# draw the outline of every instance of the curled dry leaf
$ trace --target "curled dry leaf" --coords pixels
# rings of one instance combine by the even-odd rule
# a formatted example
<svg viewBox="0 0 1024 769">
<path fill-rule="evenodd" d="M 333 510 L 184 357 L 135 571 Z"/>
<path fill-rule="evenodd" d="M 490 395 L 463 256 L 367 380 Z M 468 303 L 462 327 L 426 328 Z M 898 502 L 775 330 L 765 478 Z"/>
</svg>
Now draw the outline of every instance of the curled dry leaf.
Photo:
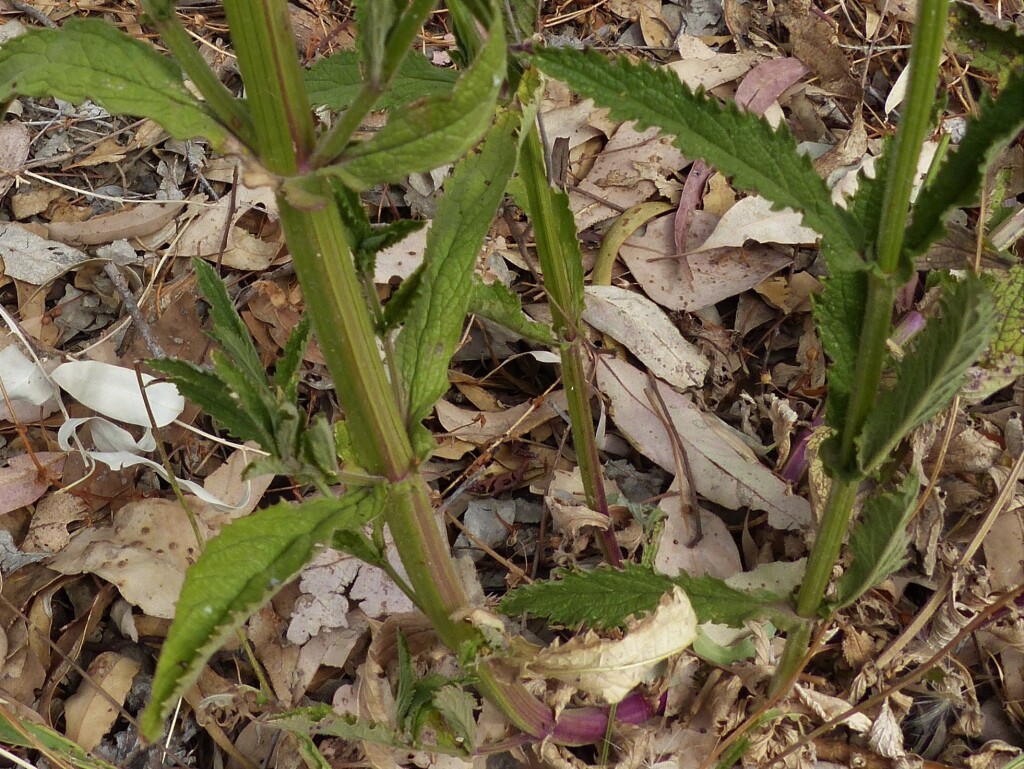
<svg viewBox="0 0 1024 769">
<path fill-rule="evenodd" d="M 624 638 L 617 640 L 604 639 L 591 632 L 560 645 L 541 650 L 525 666 L 527 672 L 539 677 L 552 678 L 566 682 L 609 703 L 618 703 L 653 671 L 658 663 L 681 652 L 689 646 L 696 636 L 697 618 L 685 593 L 675 586 L 671 593 L 665 595 L 659 606 L 652 614 L 630 626 Z"/>
<path fill-rule="evenodd" d="M 252 212 L 262 214 L 272 221 L 277 219 L 277 209 L 273 190 L 267 187 L 254 188 L 243 185 L 235 197 L 225 196 L 214 205 L 206 208 L 189 225 L 175 247 L 175 254 L 184 257 L 199 256 L 206 259 L 216 260 L 233 269 L 260 271 L 267 269 L 279 251 L 284 235 L 277 229 L 271 230 L 268 237 L 258 237 L 242 226 L 242 219 Z M 223 242 L 227 229 L 227 243 Z"/>
<path fill-rule="evenodd" d="M 584 320 L 598 330 L 614 338 L 640 359 L 656 376 L 681 389 L 702 386 L 710 363 L 696 346 L 686 340 L 662 309 L 642 294 L 614 286 L 591 286 L 586 289 L 586 305 Z"/>
<path fill-rule="evenodd" d="M 513 438 L 525 434 L 560 414 L 566 413 L 567 403 L 565 392 L 560 391 L 549 394 L 540 404 L 529 401 L 501 412 L 488 413 L 457 407 L 445 401 L 437 402 L 436 411 L 439 422 L 455 438 L 475 446 L 484 446 L 505 435 Z"/>
<path fill-rule="evenodd" d="M 630 122 L 620 126 L 597 158 L 589 173 L 578 185 L 579 192 L 570 192 L 570 204 L 579 230 L 584 230 L 600 222 L 617 216 L 620 212 L 648 199 L 658 191 L 658 185 L 687 164 L 686 159 L 678 149 L 654 127 L 639 133 Z"/>
<path fill-rule="evenodd" d="M 84 680 L 77 691 L 67 699 L 65 707 L 66 736 L 86 751 L 92 751 L 109 731 L 120 714 L 110 700 L 122 704 L 141 665 L 135 660 L 110 651 L 98 655 L 88 667 L 89 678 Z"/>
<path fill-rule="evenodd" d="M 53 222 L 46 225 L 47 232 L 50 238 L 72 246 L 85 246 L 112 243 L 119 240 L 129 240 L 145 237 L 154 234 L 174 219 L 188 201 L 173 201 L 162 203 L 149 202 L 138 204 L 130 208 L 112 213 L 99 215 L 82 222 Z"/>
<path fill-rule="evenodd" d="M 728 247 L 741 248 L 748 240 L 761 243 L 809 245 L 815 243 L 819 236 L 815 231 L 802 225 L 802 214 L 788 208 L 773 210 L 771 202 L 759 196 L 751 196 L 738 201 L 724 214 L 709 237 L 694 252 L 699 252 Z"/>
</svg>

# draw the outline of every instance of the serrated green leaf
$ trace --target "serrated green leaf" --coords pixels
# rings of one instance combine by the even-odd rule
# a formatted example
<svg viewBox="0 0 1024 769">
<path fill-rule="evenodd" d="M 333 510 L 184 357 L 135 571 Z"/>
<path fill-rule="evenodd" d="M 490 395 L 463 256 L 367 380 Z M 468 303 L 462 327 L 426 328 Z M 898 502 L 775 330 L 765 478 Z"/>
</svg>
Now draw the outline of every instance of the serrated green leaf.
<svg viewBox="0 0 1024 769">
<path fill-rule="evenodd" d="M 701 624 L 709 622 L 737 627 L 742 627 L 746 621 L 770 618 L 777 626 L 784 627 L 787 623 L 790 614 L 784 597 L 767 590 L 739 590 L 730 586 L 723 580 L 711 576 L 691 577 L 683 572 L 670 580 L 685 591 Z"/>
<path fill-rule="evenodd" d="M 420 230 L 426 225 L 426 221 L 422 220 L 401 219 L 381 225 L 373 227 L 370 233 L 359 242 L 358 249 L 366 252 L 375 254 L 400 242 L 410 235 Z"/>
<path fill-rule="evenodd" d="M 260 431 L 259 443 L 264 450 L 277 453 L 283 458 L 291 456 L 291 452 L 280 452 L 281 444 L 278 433 L 281 422 L 288 417 L 297 418 L 297 409 L 295 405 L 276 401 L 270 392 L 266 379 L 254 381 L 240 369 L 233 366 L 230 358 L 222 350 L 212 350 L 211 357 L 217 377 L 226 385 L 228 393 L 235 403 L 235 408 L 243 411 Z M 291 406 L 291 414 L 282 414 L 281 409 Z M 294 447 L 289 440 L 282 445 L 289 447 Z"/>
<path fill-rule="evenodd" d="M 823 291 L 813 300 L 813 310 L 817 328 L 824 350 L 830 359 L 828 370 L 828 405 L 826 416 L 828 425 L 838 432 L 845 420 L 853 383 L 867 296 L 867 271 L 847 271 L 836 273 L 825 280 Z"/>
<path fill-rule="evenodd" d="M 297 505 L 281 503 L 230 523 L 208 544 L 198 560 L 187 572 L 172 625 L 162 648 L 152 687 L 151 701 L 140 718 L 140 729 L 151 741 L 158 738 L 173 701 L 195 681 L 209 658 L 249 616 L 272 597 L 310 561 L 318 548 L 330 542 L 333 532 L 339 529 L 360 527 L 382 512 L 386 492 L 381 486 L 352 491 L 337 499 L 316 499 Z"/>
<path fill-rule="evenodd" d="M 860 465 L 867 474 L 882 464 L 897 444 L 914 429 L 946 406 L 963 383 L 966 370 L 985 350 L 994 328 L 994 307 L 991 296 L 979 279 L 969 278 L 962 282 L 949 285 L 941 303 L 941 317 L 932 319 L 918 337 L 914 349 L 905 355 L 897 368 L 897 381 L 893 389 L 883 392 L 878 399 L 876 408 L 870 413 L 865 424 L 860 445 Z"/>
<path fill-rule="evenodd" d="M 209 334 L 226 352 L 231 365 L 256 382 L 266 381 L 266 373 L 248 330 L 234 306 L 222 280 L 213 267 L 202 259 L 194 258 L 193 263 L 196 274 L 197 284 L 204 299 L 209 303 L 212 326 Z"/>
<path fill-rule="evenodd" d="M 404 633 L 399 630 L 396 635 L 397 663 L 397 687 L 395 695 L 395 701 L 396 721 L 400 729 L 407 730 L 409 720 L 413 706 L 416 680 L 413 669 L 411 656 Z"/>
<path fill-rule="evenodd" d="M 338 211 L 347 230 L 348 240 L 354 247 L 372 234 L 372 227 L 359 193 L 348 188 L 337 179 L 331 178 L 329 183 Z"/>
<path fill-rule="evenodd" d="M 311 105 L 315 107 L 325 106 L 337 110 L 345 109 L 352 102 L 363 86 L 365 79 L 359 64 L 358 54 L 354 51 L 342 50 L 318 62 L 304 74 Z M 458 77 L 457 71 L 433 66 L 425 57 L 412 51 L 402 62 L 391 86 L 374 105 L 377 110 L 390 110 L 410 103 L 424 97 L 445 95 L 451 92 Z"/>
<path fill-rule="evenodd" d="M 986 357 L 995 359 L 1008 354 L 1024 358 L 1024 266 L 1014 265 L 1004 274 L 991 275 L 988 281 L 995 303 L 996 330 Z"/>
<path fill-rule="evenodd" d="M 315 736 L 333 736 L 352 742 L 365 741 L 395 747 L 407 747 L 406 743 L 389 725 L 376 723 L 348 714 L 339 714 L 326 704 L 307 708 L 298 708 L 270 717 L 267 723 L 290 732 Z"/>
<path fill-rule="evenodd" d="M 890 492 L 875 494 L 865 502 L 861 518 L 850 535 L 850 549 L 853 556 L 852 564 L 843 575 L 839 582 L 836 601 L 829 609 L 835 611 L 848 605 L 904 565 L 910 538 L 906 528 L 915 507 L 919 486 L 915 476 L 911 475 L 905 479 L 899 488 Z"/>
<path fill-rule="evenodd" d="M 517 156 L 520 115 L 511 111 L 500 114 L 478 151 L 460 161 L 447 182 L 426 245 L 421 287 L 395 343 L 399 380 L 408 398 L 409 427 L 416 425 L 429 414 L 435 403 L 448 389 L 447 366 L 460 338 L 471 294 L 472 277 L 479 250 L 503 195 L 505 183 L 514 171 Z"/>
<path fill-rule="evenodd" d="M 510 3 L 505 4 L 505 8 L 510 9 L 514 24 L 510 26 L 519 33 L 521 39 L 530 38 L 537 30 L 538 13 L 540 8 L 540 3 L 535 0 L 511 0 Z"/>
<path fill-rule="evenodd" d="M 538 582 L 517 588 L 506 595 L 499 604 L 499 610 L 510 615 L 525 613 L 567 626 L 587 625 L 594 628 L 605 629 L 623 626 L 629 616 L 642 616 L 654 611 L 662 597 L 673 588 L 673 580 L 639 565 L 627 563 L 622 570 L 599 568 L 589 572 L 575 571 L 560 574 L 557 580 Z"/>
<path fill-rule="evenodd" d="M 501 19 L 497 15 L 486 45 L 478 58 L 458 80 L 450 95 L 430 97 L 410 106 L 394 110 L 385 126 L 372 139 L 351 145 L 339 158 L 337 163 L 322 170 L 324 174 L 335 174 L 351 189 L 364 190 L 380 183 L 397 181 L 415 172 L 428 171 L 457 159 L 477 143 L 490 123 L 505 71 L 505 44 Z"/>
<path fill-rule="evenodd" d="M 335 532 L 332 538 L 331 547 L 346 553 L 370 565 L 382 568 L 388 565 L 387 556 L 362 530 L 354 529 L 343 529 Z"/>
<path fill-rule="evenodd" d="M 973 70 L 997 74 L 1002 85 L 1013 71 L 1024 69 L 1024 36 L 1012 21 L 1000 19 L 990 12 L 968 2 L 952 2 L 949 8 L 949 32 L 947 39 L 959 55 L 967 57 Z"/>
<path fill-rule="evenodd" d="M 519 296 L 501 282 L 486 284 L 474 274 L 468 311 L 472 313 L 488 319 L 528 340 L 547 346 L 554 346 L 557 341 L 549 325 L 532 320 L 523 310 Z"/>
<path fill-rule="evenodd" d="M 300 456 L 307 465 L 317 468 L 327 479 L 336 475 L 339 469 L 337 449 L 334 440 L 334 434 L 332 426 L 323 414 L 317 414 L 301 434 L 301 445 Z"/>
<path fill-rule="evenodd" d="M 442 687 L 434 694 L 433 705 L 452 731 L 455 738 L 455 742 L 468 751 L 472 751 L 476 744 L 476 728 L 475 709 L 477 705 L 476 700 L 471 693 L 458 686 L 450 684 Z"/>
<path fill-rule="evenodd" d="M 979 190 L 988 166 L 997 155 L 1024 128 L 1024 70 L 1012 73 L 998 98 L 994 101 L 986 95 L 981 100 L 978 117 L 969 119 L 965 135 L 954 152 L 949 155 L 928 187 L 921 192 L 915 204 L 904 241 L 904 251 L 908 260 L 922 253 L 944 234 L 947 216 L 954 208 L 974 205 L 978 201 Z"/>
<path fill-rule="evenodd" d="M 530 56 L 542 71 L 567 83 L 581 94 L 610 109 L 613 119 L 636 121 L 642 127 L 655 126 L 674 138 L 675 144 L 690 156 L 700 157 L 731 178 L 735 187 L 758 193 L 778 206 L 788 206 L 803 213 L 803 223 L 821 234 L 826 241 L 830 241 L 838 257 L 853 264 L 865 237 L 851 216 L 833 205 L 827 186 L 814 170 L 811 160 L 797 153 L 795 140 L 786 130 L 774 130 L 766 120 L 740 110 L 734 103 L 723 104 L 700 93 L 694 94 L 672 71 L 629 62 L 625 57 L 612 62 L 596 51 L 546 48 L 534 51 Z"/>
<path fill-rule="evenodd" d="M 150 367 L 166 375 L 178 388 L 182 395 L 200 407 L 237 439 L 244 441 L 252 440 L 262 444 L 270 436 L 244 412 L 239 408 L 238 401 L 231 396 L 226 384 L 212 372 L 186 361 L 171 359 L 154 359 L 146 361 Z"/>
<path fill-rule="evenodd" d="M 6 42 L 0 49 L 0 104 L 16 96 L 55 97 L 77 104 L 89 99 L 113 115 L 128 115 L 152 119 L 179 140 L 205 137 L 218 147 L 225 143 L 228 133 L 185 88 L 180 70 L 174 62 L 160 55 L 150 45 L 130 37 L 103 20 L 71 18 L 59 29 L 37 29 Z"/>
<path fill-rule="evenodd" d="M 293 402 L 297 399 L 297 389 L 299 378 L 299 371 L 311 332 L 311 322 L 308 315 L 304 315 L 289 336 L 280 359 L 276 362 L 273 380 L 275 385 L 282 390 L 284 401 Z"/>
</svg>

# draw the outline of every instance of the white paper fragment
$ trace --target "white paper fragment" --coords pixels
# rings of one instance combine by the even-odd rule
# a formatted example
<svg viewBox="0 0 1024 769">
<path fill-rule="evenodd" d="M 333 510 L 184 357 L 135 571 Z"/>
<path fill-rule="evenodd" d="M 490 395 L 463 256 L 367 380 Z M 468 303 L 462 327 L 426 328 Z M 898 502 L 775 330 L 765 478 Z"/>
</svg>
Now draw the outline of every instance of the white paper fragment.
<svg viewBox="0 0 1024 769">
<path fill-rule="evenodd" d="M 96 361 L 74 361 L 60 365 L 51 375 L 58 385 L 81 403 L 100 414 L 134 425 L 149 427 L 151 423 L 135 372 L 130 369 Z M 150 385 L 156 378 L 147 374 L 142 374 L 142 380 L 146 387 L 146 395 L 157 427 L 163 427 L 174 421 L 184 409 L 185 400 L 172 383 L 166 382 Z"/>
<path fill-rule="evenodd" d="M 652 373 L 674 386 L 683 389 L 702 386 L 710 363 L 696 346 L 686 340 L 660 307 L 640 293 L 615 286 L 588 286 L 586 290 L 586 307 L 583 317 L 587 323 L 621 343 L 650 369 Z"/>
</svg>

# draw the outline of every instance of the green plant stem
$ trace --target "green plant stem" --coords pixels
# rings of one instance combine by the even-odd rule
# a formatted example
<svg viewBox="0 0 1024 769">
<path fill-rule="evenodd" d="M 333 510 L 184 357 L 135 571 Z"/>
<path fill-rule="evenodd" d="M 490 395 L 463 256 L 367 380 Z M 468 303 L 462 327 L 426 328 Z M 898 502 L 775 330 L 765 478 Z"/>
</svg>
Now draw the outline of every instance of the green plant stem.
<svg viewBox="0 0 1024 769">
<path fill-rule="evenodd" d="M 913 37 L 910 64 L 910 79 L 902 119 L 895 141 L 893 161 L 890 163 L 876 245 L 876 262 L 884 273 L 893 274 L 899 266 L 909 209 L 909 203 L 922 146 L 931 125 L 948 12 L 948 0 L 920 0 Z"/>
<path fill-rule="evenodd" d="M 803 582 L 797 597 L 797 614 L 809 619 L 820 614 L 826 590 L 848 528 L 858 488 L 863 475 L 857 456 L 857 442 L 867 417 L 876 401 L 887 352 L 886 344 L 891 330 L 891 320 L 912 188 L 922 144 L 929 129 L 944 38 L 948 0 L 920 0 L 911 53 L 911 75 L 903 119 L 893 147 L 894 157 L 887 176 L 882 215 L 875 244 L 874 263 L 869 267 L 867 300 L 862 324 L 851 398 L 839 439 L 839 466 L 834 468 L 833 482 L 815 541 L 811 549 Z M 774 687 L 796 675 L 808 649 L 810 623 L 806 629 L 789 634 L 784 652 L 773 681 Z"/>
<path fill-rule="evenodd" d="M 253 121 L 256 145 L 261 161 L 270 172 L 281 175 L 293 175 L 305 169 L 314 143 L 315 131 L 301 69 L 297 57 L 287 4 L 281 0 L 225 0 L 224 5 L 242 77 L 247 86 L 246 94 Z"/>
<path fill-rule="evenodd" d="M 327 183 L 318 178 L 310 178 L 306 183 L 323 194 L 324 205 L 318 210 L 298 210 L 282 195 L 278 196 L 280 214 L 290 251 L 325 361 L 334 378 L 336 391 L 343 408 L 358 463 L 369 472 L 395 482 L 407 476 L 413 464 L 413 454 L 378 351 L 374 333 L 339 213 L 333 204 Z"/>
<path fill-rule="evenodd" d="M 409 7 L 404 11 L 389 34 L 385 49 L 381 77 L 376 81 L 369 79 L 365 81 L 355 98 L 335 125 L 319 140 L 310 160 L 310 166 L 315 168 L 331 163 L 345 148 L 353 134 L 373 107 L 381 94 L 385 92 L 397 73 L 402 60 L 407 54 L 421 29 L 436 5 L 436 0 L 413 0 Z"/>
<path fill-rule="evenodd" d="M 313 174 L 293 179 L 302 191 L 303 209 L 293 204 L 281 188 L 277 196 L 281 221 L 324 359 L 335 381 L 337 395 L 343 407 L 357 460 L 364 470 L 389 480 L 389 501 L 385 516 L 418 604 L 429 618 L 440 638 L 455 651 L 484 640 L 478 630 L 459 616 L 471 606 L 456 572 L 426 486 L 416 467 L 416 459 L 378 350 L 372 324 L 340 215 L 327 182 Z M 240 0 L 228 0 L 229 16 L 244 80 L 261 85 L 251 89 L 256 139 L 265 167 L 288 177 L 307 167 L 313 127 L 292 45 L 285 0 L 259 0 L 245 13 Z M 518 728 L 535 737 L 544 737 L 554 728 L 551 709 L 531 696 L 519 682 L 502 677 L 497 668 L 484 661 L 477 669 L 479 688 Z"/>
<path fill-rule="evenodd" d="M 235 137 L 248 147 L 254 149 L 255 137 L 252 121 L 242 102 L 235 98 L 198 51 L 182 23 L 174 13 L 162 18 L 150 13 L 147 2 L 146 10 L 162 41 L 170 51 L 181 68 L 203 96 L 208 108 L 219 121 L 228 128 Z"/>
<path fill-rule="evenodd" d="M 887 344 L 892 328 L 892 315 L 896 289 L 892 277 L 871 271 L 868 276 L 865 312 L 861 328 L 857 361 L 848 409 L 840 437 L 839 470 L 840 474 L 861 476 L 857 458 L 857 439 L 869 414 L 875 405 L 883 368 L 888 354 Z"/>
<path fill-rule="evenodd" d="M 849 519 L 860 481 L 835 478 L 832 483 L 822 520 L 809 557 L 803 581 L 797 599 L 797 612 L 801 617 L 812 618 L 817 613 L 826 590 L 849 524 Z"/>
<path fill-rule="evenodd" d="M 521 152 L 520 168 L 527 194 L 536 243 L 546 291 L 549 295 L 555 333 L 562 341 L 560 349 L 563 380 L 565 384 L 573 437 L 587 504 L 592 509 L 608 515 L 608 507 L 590 403 L 590 391 L 582 348 L 578 335 L 583 307 L 583 285 L 582 262 L 576 237 L 575 227 L 567 208 L 563 213 L 556 210 L 555 192 L 547 181 L 543 151 L 538 131 L 535 126 L 524 139 Z M 600 541 L 606 561 L 617 568 L 622 564 L 620 549 L 610 526 L 600 532 Z"/>
</svg>

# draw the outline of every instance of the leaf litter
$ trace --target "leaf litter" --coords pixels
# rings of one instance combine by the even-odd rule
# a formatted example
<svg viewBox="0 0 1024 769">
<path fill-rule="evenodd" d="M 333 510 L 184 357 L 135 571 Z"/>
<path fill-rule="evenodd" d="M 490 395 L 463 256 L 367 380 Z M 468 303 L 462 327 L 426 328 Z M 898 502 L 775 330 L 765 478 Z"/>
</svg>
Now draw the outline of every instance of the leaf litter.
<svg viewBox="0 0 1024 769">
<path fill-rule="evenodd" d="M 88 376 L 97 392 L 58 402 L 48 376 L 59 360 L 118 367 L 125 382 L 151 342 L 197 363 L 208 353 L 185 259 L 196 254 L 224 265 L 231 281 L 255 286 L 245 320 L 267 361 L 275 357 L 302 308 L 269 197 L 240 184 L 232 195 L 233 165 L 173 143 L 148 121 L 134 126 L 94 107 L 24 101 L 0 134 L 0 187 L 6 206 L 0 239 L 0 303 L 14 323 L 3 350 L 0 443 L 3 529 L 14 549 L 5 563 L 0 622 L 4 660 L 2 727 L 13 712 L 29 714 L 119 766 L 139 743 L 112 703 L 136 712 L 141 685 L 198 542 L 158 463 L 121 461 L 95 472 L 60 427 L 80 424 L 84 443 L 117 434 L 134 456 L 153 451 L 148 418 L 124 419 L 125 389 Z M 660 480 L 631 496 L 622 483 L 616 533 L 664 571 L 744 579 L 784 594 L 793 587 L 815 509 L 813 432 L 823 392 L 823 355 L 806 317 L 819 284 L 814 234 L 793 215 L 736 192 L 652 131 L 638 132 L 551 83 L 541 110 L 552 139 L 567 138 L 565 181 L 586 253 L 628 208 L 655 200 L 674 208 L 642 226 L 620 247 L 610 286 L 588 290 L 588 338 L 595 348 L 595 388 L 605 408 L 599 426 L 606 459 Z M 912 12 L 902 5 L 816 9 L 806 2 L 721 5 L 620 0 L 581 5 L 577 15 L 546 8 L 546 34 L 636 47 L 690 84 L 745 99 L 774 121 L 786 120 L 840 189 L 852 187 L 899 109 L 899 80 Z M 994 384 L 956 415 L 948 444 L 939 428 L 920 428 L 907 460 L 934 490 L 911 530 L 908 567 L 840 615 L 833 632 L 842 652 L 823 661 L 783 706 L 815 724 L 835 716 L 927 653 L 1002 590 L 1021 583 L 1020 398 L 1017 370 Z M 571 446 L 564 446 L 565 402 L 544 353 L 513 337 L 493 345 L 493 332 L 480 324 L 472 330 L 474 355 L 458 356 L 452 389 L 434 411 L 439 450 L 427 466 L 447 504 L 489 548 L 473 550 L 477 579 L 495 593 L 559 566 L 589 567 L 597 560 L 582 521 L 598 522 L 573 497 Z M 539 629 L 547 646 L 531 669 L 564 683 L 548 692 L 554 704 L 578 695 L 616 702 L 639 681 L 667 694 L 665 717 L 636 734 L 623 727 L 612 756 L 621 765 L 694 766 L 757 706 L 778 651 L 770 627 L 752 622 L 715 668 L 679 650 L 693 622 L 675 593 L 619 639 Z M 248 624 L 248 638 L 279 707 L 326 702 L 396 724 L 396 632 L 404 628 L 419 675 L 456 668 L 380 571 L 329 550 Z M 808 745 L 793 767 L 843 755 L 890 761 L 911 750 L 942 766 L 994 766 L 1021 753 L 1024 648 L 1018 617 L 1007 614 L 976 634 L 980 657 L 957 653 L 924 685 L 888 696 L 879 707 L 847 724 L 869 734 L 864 748 L 831 736 Z M 276 750 L 238 719 L 268 715 L 249 695 L 258 681 L 250 661 L 230 643 L 224 660 L 204 671 L 204 691 L 190 693 L 178 749 L 183 759 L 205 731 L 229 760 L 295 765 L 301 742 L 283 739 Z M 207 537 L 229 520 L 292 492 L 285 479 L 242 479 L 243 454 L 181 424 L 209 426 L 189 408 L 159 422 L 175 475 L 227 505 L 189 500 Z M 54 323 L 77 304 L 102 303 L 102 245 L 117 241 L 137 256 L 128 268 L 153 340 L 95 313 L 101 325 Z M 368 757 L 379 765 L 469 765 L 464 761 L 329 738 L 320 748 L 337 761 Z M 295 16 L 311 59 L 351 36 L 351 22 L 319 6 Z M 376 282 L 383 297 L 416 268 L 427 229 L 390 248 L 378 263 Z M 758 766 L 800 736 L 784 719 L 763 724 L 743 762 Z M 377 209 L 401 213 L 428 209 L 437 179 L 419 193 L 415 184 L 370 192 Z M 302 376 L 309 408 L 336 416 L 327 375 L 313 347 Z M 525 293 L 531 277 L 521 255 L 497 247 L 515 289 Z M 967 244 L 940 243 L 933 256 L 974 252 L 974 210 L 958 224 Z M 1018 205 L 1024 183 L 1010 159 L 999 204 Z M 484 705 L 475 733 L 497 742 L 507 734 Z M 40 634 L 87 671 L 86 678 L 56 676 L 61 660 Z M 125 428 L 80 422 L 114 405 Z M 1006 325 L 1002 351 L 1018 353 L 1020 330 Z M 64 166 L 74 169 L 72 190 L 48 184 Z M 579 757 L 550 746 L 553 765 L 579 765 Z M 500 218 L 491 235 L 511 244 L 517 234 Z M 971 91 L 951 75 L 951 93 L 970 104 Z M 91 17 L 115 9 L 97 1 L 79 9 Z M 934 610 L 930 595 L 948 596 L 951 612 Z M 40 10 L 58 22 L 67 11 L 42 2 Z M 35 138 L 33 127 L 56 117 L 65 119 Z M 82 627 L 97 632 L 91 645 L 74 642 Z M 906 637 L 909 618 L 918 613 L 919 639 Z M 514 504 L 515 514 L 502 516 L 488 501 Z M 518 514 L 544 498 L 543 514 Z M 43 700 L 64 709 L 57 723 Z M 993 507 L 1000 489 L 1011 501 Z"/>
</svg>

